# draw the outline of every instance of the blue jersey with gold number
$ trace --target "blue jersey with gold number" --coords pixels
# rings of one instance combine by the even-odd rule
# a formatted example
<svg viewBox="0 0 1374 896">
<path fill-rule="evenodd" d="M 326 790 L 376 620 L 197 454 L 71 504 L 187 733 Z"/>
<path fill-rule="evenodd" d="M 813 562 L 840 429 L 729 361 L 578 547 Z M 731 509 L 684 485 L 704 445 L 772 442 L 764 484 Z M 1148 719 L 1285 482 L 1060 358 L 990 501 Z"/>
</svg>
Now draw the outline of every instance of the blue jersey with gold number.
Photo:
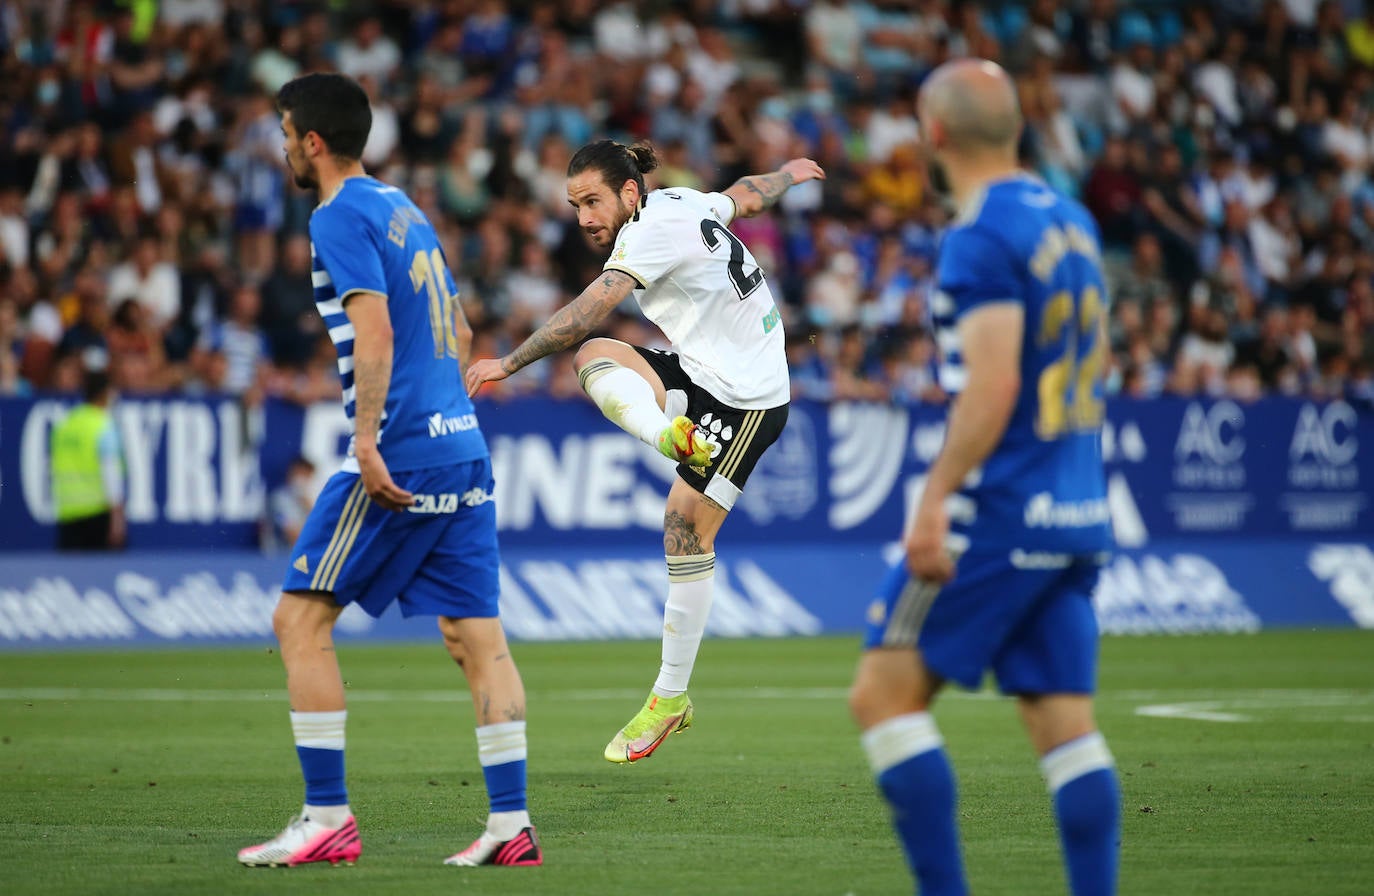
<svg viewBox="0 0 1374 896">
<path fill-rule="evenodd" d="M 1086 209 L 1031 177 L 1015 176 L 993 183 L 966 208 L 947 233 L 941 247 L 932 309 L 942 352 L 941 385 L 956 394 L 966 383 L 957 328 L 960 318 L 983 305 L 1010 302 L 1023 306 L 1025 324 L 1020 363 L 1021 388 L 1005 436 L 948 504 L 952 531 L 978 545 L 1015 547 L 1072 554 L 1092 554 L 1108 549 L 1112 543 L 1101 450 L 1101 430 L 1104 412 L 1102 374 L 1108 350 L 1102 324 L 1107 301 L 1096 226 Z"/>
<path fill-rule="evenodd" d="M 460 377 L 455 321 L 456 289 L 435 232 L 427 218 L 402 191 L 366 176 L 346 179 L 338 192 L 315 210 L 310 220 L 314 299 L 337 351 L 345 410 L 352 424 L 355 415 L 354 328 L 343 308 L 350 293 L 365 291 L 385 295 L 391 320 L 394 347 L 391 375 L 378 437 L 381 454 L 391 472 L 440 467 L 486 457 L 488 449 Z M 351 441 L 345 471 L 358 471 Z"/>
</svg>

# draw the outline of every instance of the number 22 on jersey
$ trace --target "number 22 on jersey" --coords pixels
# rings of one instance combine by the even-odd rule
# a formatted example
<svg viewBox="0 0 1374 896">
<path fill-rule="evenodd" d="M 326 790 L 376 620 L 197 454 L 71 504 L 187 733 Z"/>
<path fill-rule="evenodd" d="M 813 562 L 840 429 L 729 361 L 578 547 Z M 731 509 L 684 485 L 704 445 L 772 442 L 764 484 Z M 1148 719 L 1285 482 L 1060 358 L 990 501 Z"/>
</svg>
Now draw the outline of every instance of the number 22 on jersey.
<svg viewBox="0 0 1374 896">
<path fill-rule="evenodd" d="M 412 283 L 417 293 L 423 289 L 428 293 L 429 315 L 434 341 L 436 358 L 446 356 L 455 359 L 459 357 L 458 340 L 455 331 L 455 295 L 449 290 L 444 261 L 440 250 L 436 248 L 427 253 L 423 250 L 415 252 L 409 272 Z"/>
<path fill-rule="evenodd" d="M 1091 431 L 1101 426 L 1104 415 L 1104 404 L 1099 389 L 1107 348 L 1103 326 L 1103 307 L 1100 290 L 1090 285 L 1076 298 L 1067 290 L 1054 293 L 1044 307 L 1037 339 L 1039 348 L 1053 350 L 1057 345 L 1062 350 L 1040 375 L 1037 388 L 1038 410 L 1035 425 L 1036 434 L 1043 440 L 1052 440 L 1070 432 Z M 1087 349 L 1080 352 L 1080 342 Z"/>
</svg>

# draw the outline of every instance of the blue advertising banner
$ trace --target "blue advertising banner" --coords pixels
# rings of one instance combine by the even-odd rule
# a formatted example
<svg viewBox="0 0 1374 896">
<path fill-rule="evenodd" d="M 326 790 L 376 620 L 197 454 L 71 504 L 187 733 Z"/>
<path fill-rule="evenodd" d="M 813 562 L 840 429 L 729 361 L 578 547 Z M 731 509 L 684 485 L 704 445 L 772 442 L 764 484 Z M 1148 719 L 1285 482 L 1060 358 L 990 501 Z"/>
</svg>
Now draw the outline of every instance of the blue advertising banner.
<svg viewBox="0 0 1374 896">
<path fill-rule="evenodd" d="M 287 557 L 247 552 L 161 552 L 110 556 L 11 555 L 0 578 L 0 649 L 211 643 L 272 643 L 271 616 Z M 1374 543 L 1279 540 L 1248 543 L 1173 540 L 1121 552 L 1103 569 L 1095 599 L 1100 624 L 1107 634 L 1249 632 L 1268 627 L 1335 626 L 1374 628 Z M 588 640 L 659 637 L 667 575 L 661 552 L 647 545 L 619 550 L 514 548 L 506 551 L 502 568 L 502 617 L 511 637 L 522 640 Z M 716 591 L 708 631 L 713 637 L 782 636 L 857 632 L 895 544 L 862 549 L 847 545 L 808 544 L 804 550 L 778 545 L 726 548 L 717 563 Z M 394 607 L 376 621 L 353 607 L 342 615 L 338 629 L 341 639 L 410 640 L 438 638 L 431 618 L 403 619 Z"/>
<path fill-rule="evenodd" d="M 1374 416 L 1358 414 L 1351 405 L 1273 398 L 1257 402 L 1162 400 L 1111 403 L 1104 438 L 1113 525 L 1123 547 L 1141 547 L 1160 539 L 1367 538 L 1374 532 Z M 256 545 L 266 497 L 297 453 L 314 460 L 322 479 L 337 468 L 346 444 L 347 422 L 336 403 L 303 408 L 276 401 L 251 412 L 223 397 L 122 400 L 115 412 L 126 450 L 131 548 L 244 548 Z M 944 435 L 943 409 L 870 404 L 797 402 L 783 434 L 758 465 L 724 530 L 731 544 L 818 542 L 871 545 L 895 538 Z M 503 544 L 513 547 L 654 545 L 661 526 L 663 499 L 675 474 L 673 464 L 606 422 L 589 402 L 528 398 L 501 403 L 481 402 L 478 411 L 493 454 Z M 0 550 L 41 550 L 53 546 L 47 436 L 68 405 L 58 400 L 0 399 Z"/>
</svg>

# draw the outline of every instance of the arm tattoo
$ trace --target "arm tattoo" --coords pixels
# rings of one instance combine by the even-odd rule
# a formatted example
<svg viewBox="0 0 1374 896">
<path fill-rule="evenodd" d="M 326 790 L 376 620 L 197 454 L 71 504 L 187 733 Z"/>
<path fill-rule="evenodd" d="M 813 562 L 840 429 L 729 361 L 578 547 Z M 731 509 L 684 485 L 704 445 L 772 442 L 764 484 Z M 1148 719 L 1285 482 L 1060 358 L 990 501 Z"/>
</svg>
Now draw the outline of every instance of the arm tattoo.
<svg viewBox="0 0 1374 896">
<path fill-rule="evenodd" d="M 694 523 L 678 511 L 670 511 L 665 514 L 664 533 L 665 553 L 670 556 L 690 556 L 705 553 L 702 547 Z"/>
<path fill-rule="evenodd" d="M 632 290 L 636 284 L 633 278 L 621 271 L 607 271 L 600 279 L 585 289 L 577 299 L 557 311 L 547 322 L 502 360 L 502 368 L 508 375 L 537 360 L 568 348 L 584 339 Z"/>
<path fill-rule="evenodd" d="M 737 185 L 759 196 L 764 210 L 773 206 L 794 182 L 793 176 L 786 172 L 775 172 L 767 174 L 746 176 L 737 181 Z"/>
<path fill-rule="evenodd" d="M 389 346 L 383 357 L 357 362 L 354 373 L 355 397 L 355 430 L 358 444 L 375 446 L 388 391 L 392 370 L 392 353 Z"/>
</svg>

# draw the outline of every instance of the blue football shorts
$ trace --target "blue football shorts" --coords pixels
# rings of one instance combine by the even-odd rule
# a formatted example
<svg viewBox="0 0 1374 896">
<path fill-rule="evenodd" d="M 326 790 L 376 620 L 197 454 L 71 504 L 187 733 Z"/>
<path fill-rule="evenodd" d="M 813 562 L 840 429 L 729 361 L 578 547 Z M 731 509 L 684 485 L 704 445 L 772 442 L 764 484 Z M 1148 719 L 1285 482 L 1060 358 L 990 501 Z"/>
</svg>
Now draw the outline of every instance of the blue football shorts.
<svg viewBox="0 0 1374 896">
<path fill-rule="evenodd" d="M 416 505 L 403 513 L 386 510 L 368 499 L 359 474 L 339 471 L 328 480 L 306 521 L 294 547 L 283 584 L 283 592 L 329 592 L 340 606 L 355 603 L 376 618 L 395 600 L 404 616 L 439 615 L 457 618 L 494 617 L 498 615 L 499 560 L 491 460 L 484 458 L 447 467 L 392 473 L 396 485 L 416 495 Z"/>
<path fill-rule="evenodd" d="M 868 612 L 864 649 L 915 646 L 932 672 L 969 689 L 978 688 L 990 668 L 1004 694 L 1094 693 L 1099 630 L 1091 602 L 1102 558 L 972 547 L 959 558 L 954 578 L 943 587 L 911 578 L 903 558 L 891 568 Z"/>
</svg>

